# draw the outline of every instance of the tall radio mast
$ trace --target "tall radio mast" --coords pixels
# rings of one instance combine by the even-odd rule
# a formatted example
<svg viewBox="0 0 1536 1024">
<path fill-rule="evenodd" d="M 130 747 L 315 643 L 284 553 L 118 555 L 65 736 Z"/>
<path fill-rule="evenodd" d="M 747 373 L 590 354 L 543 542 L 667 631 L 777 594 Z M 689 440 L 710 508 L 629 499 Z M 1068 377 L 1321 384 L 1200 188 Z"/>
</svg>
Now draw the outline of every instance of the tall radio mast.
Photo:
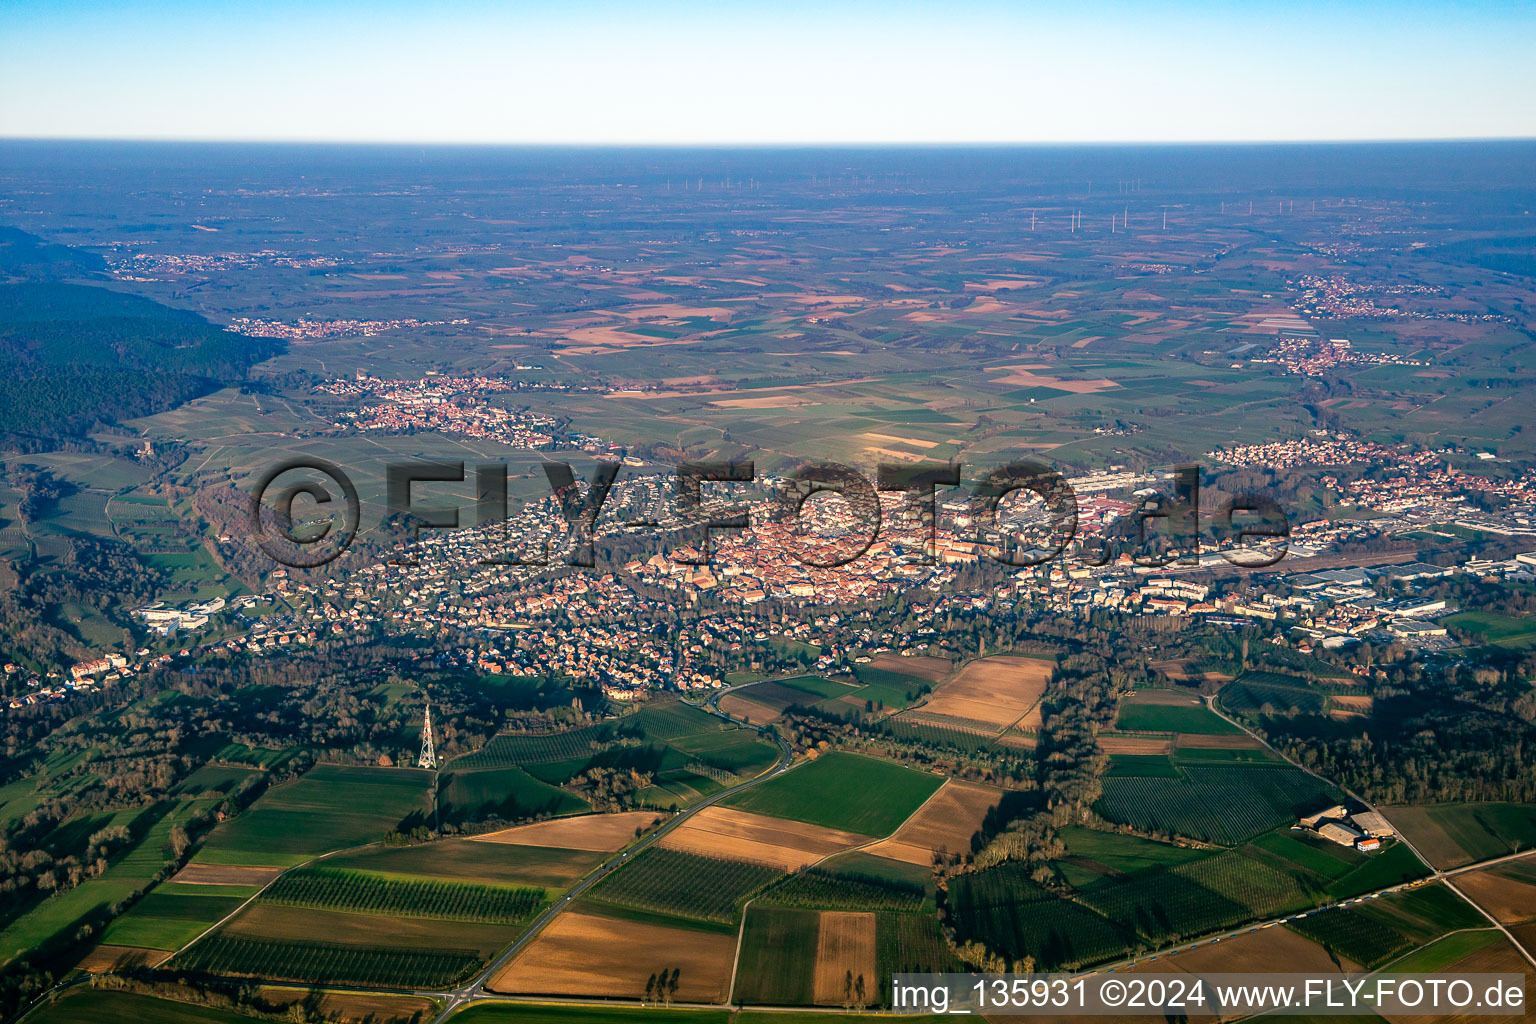
<svg viewBox="0 0 1536 1024">
<path fill-rule="evenodd" d="M 437 764 L 432 734 L 430 706 L 430 698 L 427 698 L 422 735 L 422 747 L 418 762 L 418 767 L 426 769 L 437 769 Z"/>
</svg>

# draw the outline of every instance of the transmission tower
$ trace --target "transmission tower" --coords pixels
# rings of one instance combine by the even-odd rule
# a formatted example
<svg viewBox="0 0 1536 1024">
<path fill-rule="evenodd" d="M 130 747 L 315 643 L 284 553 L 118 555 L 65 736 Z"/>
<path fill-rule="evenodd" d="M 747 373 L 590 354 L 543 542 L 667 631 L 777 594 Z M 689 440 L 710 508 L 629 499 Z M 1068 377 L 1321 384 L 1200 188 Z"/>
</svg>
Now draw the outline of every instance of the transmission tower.
<svg viewBox="0 0 1536 1024">
<path fill-rule="evenodd" d="M 436 769 L 437 765 L 432 734 L 430 706 L 430 701 L 428 697 L 426 705 L 422 736 L 422 747 L 418 762 L 418 767 L 426 769 Z"/>
</svg>

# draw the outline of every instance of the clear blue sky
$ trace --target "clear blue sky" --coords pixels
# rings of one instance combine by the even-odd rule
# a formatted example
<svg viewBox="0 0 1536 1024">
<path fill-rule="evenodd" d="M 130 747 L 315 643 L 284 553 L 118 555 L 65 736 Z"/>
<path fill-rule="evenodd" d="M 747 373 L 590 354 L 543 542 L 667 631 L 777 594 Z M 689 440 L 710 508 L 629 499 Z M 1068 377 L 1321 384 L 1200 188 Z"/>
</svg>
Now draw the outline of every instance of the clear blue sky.
<svg viewBox="0 0 1536 1024">
<path fill-rule="evenodd" d="M 416 6 L 389 2 L 81 2 L 74 0 L 0 0 L 0 136 L 451 142 L 634 142 L 685 143 L 1268 140 L 1536 136 L 1536 2 L 1280 3 L 1276 2 L 1054 3 L 668 2 L 495 3 L 458 0 Z"/>
</svg>

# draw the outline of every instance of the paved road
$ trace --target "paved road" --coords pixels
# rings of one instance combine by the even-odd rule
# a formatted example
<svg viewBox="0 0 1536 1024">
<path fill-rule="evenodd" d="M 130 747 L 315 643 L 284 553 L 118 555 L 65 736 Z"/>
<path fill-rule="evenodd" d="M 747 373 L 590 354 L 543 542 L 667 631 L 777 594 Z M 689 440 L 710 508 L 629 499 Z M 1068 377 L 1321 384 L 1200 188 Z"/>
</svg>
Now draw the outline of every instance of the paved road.
<svg viewBox="0 0 1536 1024">
<path fill-rule="evenodd" d="M 1443 880 L 1448 888 L 1497 928 L 1523 957 L 1536 966 L 1536 957 L 1500 922 L 1449 880 L 1451 876 L 1482 868 L 1529 855 L 1518 853 L 1448 871 L 1435 869 L 1431 860 L 1418 850 L 1400 830 L 1395 838 L 1407 846 L 1422 863 L 1434 872 L 1426 881 Z M 1240 729 L 1291 765 L 1328 784 L 1337 786 L 1350 797 L 1372 811 L 1381 814 L 1380 810 L 1357 793 L 1319 774 L 1291 759 L 1248 728 L 1241 722 L 1225 714 L 1216 703 L 1215 694 L 1204 698 L 1209 709 L 1223 719 Z M 1400 886 L 1379 891 L 1368 898 L 1404 887 Z"/>
<path fill-rule="evenodd" d="M 1385 887 L 1347 899 L 1329 902 L 1301 911 L 1257 922 L 1197 940 L 1163 948 L 1140 957 L 1128 958 L 1100 965 L 1093 970 L 1080 973 L 1089 975 L 1135 965 L 1143 965 L 1153 960 L 1240 935 L 1298 920 L 1330 909 L 1362 903 L 1392 893 L 1410 890 L 1442 880 L 1491 922 L 1490 926 L 1501 930 L 1527 959 L 1531 959 L 1530 954 L 1496 921 L 1450 883 L 1451 876 L 1485 869 L 1507 861 L 1536 856 L 1536 850 L 1530 850 L 1468 865 L 1447 871 L 1436 871 L 1422 878 Z"/>
<path fill-rule="evenodd" d="M 1336 787 L 1369 810 L 1380 814 L 1379 809 L 1359 795 L 1336 781 L 1332 780 L 1293 760 L 1271 745 L 1267 740 L 1255 733 L 1240 721 L 1227 715 L 1216 702 L 1216 695 L 1208 695 L 1203 698 L 1209 710 L 1230 724 L 1240 729 L 1282 760 L 1330 786 Z M 1400 832 L 1396 838 L 1402 842 L 1427 866 L 1432 867 L 1432 862 L 1426 857 Z"/>
<path fill-rule="evenodd" d="M 780 761 L 766 773 L 706 799 L 673 817 L 670 821 L 615 858 L 610 859 L 571 889 L 567 895 L 537 918 L 527 931 L 482 971 L 461 987 L 450 991 L 420 991 L 413 994 L 444 1000 L 443 1010 L 432 1021 L 438 1024 L 466 1005 L 477 1002 L 525 1002 L 591 1004 L 590 998 L 524 997 L 485 992 L 484 985 L 531 942 L 572 901 L 639 852 L 655 843 L 693 814 L 740 791 L 782 774 L 792 766 L 792 751 L 782 737 L 762 727 L 758 731 L 771 736 L 781 747 Z M 1079 974 L 1085 976 L 1141 964 L 1196 947 L 1276 926 L 1339 906 L 1348 906 L 1442 880 L 1500 930 L 1525 957 L 1536 965 L 1536 959 L 1500 924 L 1450 882 L 1450 877 L 1535 855 L 1534 849 L 1443 871 L 1436 870 L 1426 878 L 1382 888 L 1350 899 L 1328 903 L 1299 912 L 1264 920 L 1190 942 L 1167 947 L 1143 956 L 1104 964 Z M 1203 699 L 1212 712 L 1243 731 L 1281 759 L 1325 783 L 1338 788 L 1373 811 L 1377 808 L 1345 787 L 1296 762 L 1221 710 L 1211 695 Z M 752 684 L 744 683 L 714 691 L 701 704 L 693 705 L 735 724 L 742 724 L 719 710 L 718 702 L 726 694 Z M 841 1013 L 841 1008 L 799 1007 L 777 1008 L 778 1012 L 815 1013 Z M 1428 866 L 1432 864 L 1404 836 L 1397 837 Z M 643 1005 L 638 1000 L 605 1000 L 618 1004 Z M 719 1006 L 676 1003 L 680 1006 Z"/>
<path fill-rule="evenodd" d="M 517 955 L 570 903 L 641 851 L 654 844 L 689 817 L 731 795 L 775 777 L 792 768 L 793 752 L 781 736 L 761 727 L 758 731 L 772 737 L 780 747 L 780 758 L 773 768 L 758 776 L 705 799 L 677 815 L 625 851 L 607 861 L 575 885 L 563 898 L 534 920 L 522 936 L 468 982 L 452 990 L 410 990 L 379 987 L 332 987 L 334 991 L 421 996 L 441 1000 L 444 1006 L 431 1023 L 439 1024 L 468 1004 L 482 1002 L 592 1004 L 591 998 L 505 995 L 488 992 L 483 986 Z M 1298 920 L 1336 907 L 1353 905 L 1441 880 L 1489 921 L 1534 966 L 1536 958 L 1502 925 L 1452 883 L 1452 877 L 1536 855 L 1536 848 L 1446 870 L 1433 870 L 1428 877 L 1385 887 L 1345 900 L 1326 903 L 1307 910 L 1260 921 L 1193 941 L 1163 948 L 1145 955 L 1104 964 L 1077 976 L 1087 976 L 1144 964 L 1190 949 Z M 1371 810 L 1376 808 L 1346 788 L 1294 761 L 1219 708 L 1212 696 L 1203 699 L 1211 711 L 1250 736 L 1281 759 L 1329 785 L 1337 787 Z M 693 705 L 735 724 L 742 724 L 717 709 L 719 698 L 750 683 L 716 690 L 703 703 Z M 820 1007 L 770 1008 L 777 1012 L 814 1014 L 843 1013 L 842 1008 Z M 1427 865 L 1431 863 L 1404 836 L 1397 837 Z M 720 1008 L 717 1004 L 674 1003 L 679 1007 Z M 637 1000 L 603 1000 L 616 1005 L 644 1005 Z M 68 988 L 68 984 L 59 986 L 51 995 Z"/>
</svg>

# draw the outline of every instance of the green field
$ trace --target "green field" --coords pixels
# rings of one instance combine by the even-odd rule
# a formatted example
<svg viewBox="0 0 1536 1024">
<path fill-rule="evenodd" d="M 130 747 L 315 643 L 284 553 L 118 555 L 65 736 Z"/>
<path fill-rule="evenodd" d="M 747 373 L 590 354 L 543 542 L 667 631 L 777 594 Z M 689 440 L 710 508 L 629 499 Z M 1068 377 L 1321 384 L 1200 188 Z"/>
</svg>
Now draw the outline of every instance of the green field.
<svg viewBox="0 0 1536 1024">
<path fill-rule="evenodd" d="M 834 751 L 730 798 L 726 803 L 743 810 L 878 837 L 890 834 L 941 786 L 943 778 L 882 760 Z"/>
<path fill-rule="evenodd" d="M 209 864 L 290 866 L 324 852 L 380 841 L 389 831 L 427 822 L 431 774 L 413 769 L 365 768 L 318 764 L 297 781 L 270 790 L 241 815 L 213 830 L 195 860 Z"/>
<path fill-rule="evenodd" d="M 849 695 L 854 688 L 844 683 L 817 676 L 806 675 L 776 681 L 776 685 L 787 687 L 812 697 L 824 699 Z"/>
<path fill-rule="evenodd" d="M 1261 837 L 1243 848 L 1244 852 L 1299 880 L 1317 899 L 1341 900 L 1424 877 L 1430 872 L 1404 843 L 1391 841 L 1380 851 L 1368 854 L 1335 844 L 1306 832 L 1275 832 Z"/>
<path fill-rule="evenodd" d="M 1262 716 L 1267 705 L 1271 714 L 1321 714 L 1328 700 L 1324 694 L 1302 686 L 1282 685 L 1259 681 L 1245 677 L 1229 684 L 1221 690 L 1222 707 L 1232 713 L 1254 716 Z"/>
<path fill-rule="evenodd" d="M 1225 763 L 1248 764 L 1264 764 L 1279 765 L 1283 763 L 1279 757 L 1265 749 L 1215 749 L 1190 747 L 1179 745 L 1175 750 L 1173 756 L 1177 764 L 1191 764 L 1195 766 Z"/>
<path fill-rule="evenodd" d="M 1131 835 L 1102 831 L 1074 826 L 1061 828 L 1058 834 L 1067 847 L 1068 859 L 1057 862 L 1058 868 L 1069 867 L 1078 869 L 1078 877 L 1088 884 L 1095 884 L 1107 879 L 1175 866 L 1206 855 L 1204 851 L 1154 841 Z"/>
<path fill-rule="evenodd" d="M 186 890 L 208 888 L 219 890 L 237 887 L 211 887 L 174 885 L 167 883 L 158 887 L 133 904 L 128 913 L 114 920 L 102 936 L 102 943 L 174 951 L 234 911 L 251 895 L 258 891 L 253 887 L 239 887 L 246 891 L 236 894 L 215 892 L 201 893 Z"/>
<path fill-rule="evenodd" d="M 650 740 L 671 741 L 687 736 L 720 732 L 735 733 L 739 731 L 722 723 L 719 719 L 702 710 L 677 700 L 650 703 L 632 715 L 620 720 L 620 726 L 626 732 L 637 730 Z"/>
<path fill-rule="evenodd" d="M 835 873 L 866 877 L 900 886 L 922 886 L 926 889 L 932 885 L 931 869 L 925 866 L 905 863 L 856 850 L 851 852 L 834 856 L 823 862 L 821 867 Z"/>
<path fill-rule="evenodd" d="M 1040 970 L 1072 969 L 1109 958 L 1126 947 L 1125 931 L 1088 907 L 1055 895 L 1030 880 L 1028 870 L 1015 864 L 1007 864 L 955 877 L 950 884 L 948 903 L 959 940 L 976 940 L 1011 962 L 1031 956 Z"/>
<path fill-rule="evenodd" d="M 1328 894 L 1335 899 L 1347 898 L 1417 879 L 1429 874 L 1429 870 L 1404 843 L 1394 842 L 1367 858 L 1366 862 L 1335 880 L 1328 888 Z"/>
<path fill-rule="evenodd" d="M 640 791 L 636 797 L 637 806 L 667 811 L 680 810 L 719 792 L 725 787 L 721 779 L 730 779 L 729 775 L 711 769 L 712 775 L 704 775 L 687 768 L 667 768 L 656 774 L 654 785 Z"/>
<path fill-rule="evenodd" d="M 214 754 L 216 760 L 269 769 L 280 766 L 301 752 L 301 748 L 295 747 L 281 749 L 255 748 L 240 743 L 232 743 L 224 746 Z"/>
<path fill-rule="evenodd" d="M 865 665 L 855 667 L 855 677 L 861 685 L 852 695 L 860 700 L 872 701 L 888 710 L 897 710 L 904 708 L 926 690 L 932 690 L 933 682 L 920 677 Z"/>
<path fill-rule="evenodd" d="M 1110 755 L 1108 768 L 1104 777 L 1125 778 L 1181 778 L 1169 757 L 1163 754 L 1139 755 L 1116 754 Z"/>
<path fill-rule="evenodd" d="M 451 761 L 452 774 L 444 791 L 453 821 L 492 817 L 510 820 L 539 813 L 559 814 L 581 809 L 574 796 L 557 788 L 593 767 L 649 773 L 655 783 L 640 794 L 640 804 L 666 810 L 687 806 L 774 764 L 779 751 L 753 731 L 736 728 L 693 706 L 674 700 L 650 704 L 617 720 L 550 734 L 505 733 L 492 738 L 484 748 Z M 491 768 L 503 770 L 498 776 L 481 774 Z"/>
<path fill-rule="evenodd" d="M 114 859 L 105 873 L 37 903 L 7 924 L 0 936 L 0 964 L 24 953 L 42 949 L 83 922 L 107 917 L 114 908 L 145 889 L 170 860 L 170 831 L 210 808 L 216 800 L 188 800 L 160 803 L 151 808 L 123 811 L 103 818 L 83 819 L 74 830 L 88 833 L 106 825 L 124 825 L 139 839 L 134 846 Z"/>
<path fill-rule="evenodd" d="M 1312 914 L 1287 926 L 1315 941 L 1328 950 L 1368 968 L 1380 966 L 1407 951 L 1453 931 L 1489 926 L 1487 919 L 1444 886 L 1435 884 Z"/>
<path fill-rule="evenodd" d="M 1430 819 L 1448 834 L 1474 861 L 1495 857 L 1536 846 L 1536 804 L 1489 803 L 1433 806 L 1427 809 Z"/>
<path fill-rule="evenodd" d="M 776 746 L 759 738 L 756 733 L 744 729 L 697 734 L 672 740 L 670 745 L 710 767 L 727 771 L 738 776 L 753 776 L 771 766 L 778 759 L 779 751 Z"/>
<path fill-rule="evenodd" d="M 793 678 L 767 681 L 755 684 L 738 691 L 739 695 L 778 711 L 794 706 L 813 707 L 822 702 L 854 695 L 856 687 L 814 676 L 801 676 Z"/>
<path fill-rule="evenodd" d="M 508 767 L 444 773 L 439 779 L 440 812 L 443 820 L 456 823 L 494 819 L 511 821 L 586 812 L 592 808 L 575 794 L 536 779 L 520 768 Z"/>
<path fill-rule="evenodd" d="M 1130 732 L 1175 733 L 1202 735 L 1240 735 L 1242 730 L 1202 707 L 1132 702 L 1121 705 L 1116 724 L 1118 730 Z"/>
<path fill-rule="evenodd" d="M 210 763 L 200 767 L 177 786 L 175 793 L 188 795 L 227 796 L 247 782 L 260 776 L 260 772 L 251 768 Z"/>
<path fill-rule="evenodd" d="M 603 724 L 548 734 L 501 734 L 494 737 L 481 749 L 454 759 L 448 766 L 454 770 L 515 767 L 544 762 L 578 759 L 584 761 L 607 743 L 612 734 L 611 725 Z"/>
<path fill-rule="evenodd" d="M 1193 860 L 1166 871 L 1129 878 L 1087 890 L 1080 899 L 1126 931 L 1139 935 L 1147 946 L 1154 948 L 1175 940 L 1237 926 L 1251 920 L 1275 916 L 1312 905 L 1313 901 L 1298 879 L 1261 860 L 1233 851 Z"/>
<path fill-rule="evenodd" d="M 327 858 L 324 863 L 326 867 L 417 878 L 440 879 L 466 883 L 563 889 L 598 865 L 607 856 L 602 853 L 522 846 L 514 847 L 463 839 L 450 839 L 402 847 L 377 847 L 345 853 Z"/>
<path fill-rule="evenodd" d="M 805 1005 L 812 1002 L 814 973 L 819 930 L 819 915 L 815 911 L 773 907 L 759 907 L 754 904 L 747 912 L 739 949 L 735 1001 L 772 1005 Z"/>
<path fill-rule="evenodd" d="M 1461 932 L 1449 934 L 1391 963 L 1393 973 L 1418 974 L 1428 974 L 1442 972 L 1465 957 L 1483 948 L 1503 941 L 1502 936 L 1491 928 L 1486 930 Z"/>
<path fill-rule="evenodd" d="M 1536 619 L 1511 617 L 1490 612 L 1461 612 L 1440 620 L 1441 624 L 1471 633 L 1486 643 L 1510 649 L 1528 649 L 1536 646 Z"/>
<path fill-rule="evenodd" d="M 1338 844 L 1305 831 L 1275 831 L 1254 840 L 1249 848 L 1261 850 L 1294 869 L 1307 872 L 1314 876 L 1323 884 L 1333 884 L 1368 863 L 1372 856 Z"/>
</svg>

